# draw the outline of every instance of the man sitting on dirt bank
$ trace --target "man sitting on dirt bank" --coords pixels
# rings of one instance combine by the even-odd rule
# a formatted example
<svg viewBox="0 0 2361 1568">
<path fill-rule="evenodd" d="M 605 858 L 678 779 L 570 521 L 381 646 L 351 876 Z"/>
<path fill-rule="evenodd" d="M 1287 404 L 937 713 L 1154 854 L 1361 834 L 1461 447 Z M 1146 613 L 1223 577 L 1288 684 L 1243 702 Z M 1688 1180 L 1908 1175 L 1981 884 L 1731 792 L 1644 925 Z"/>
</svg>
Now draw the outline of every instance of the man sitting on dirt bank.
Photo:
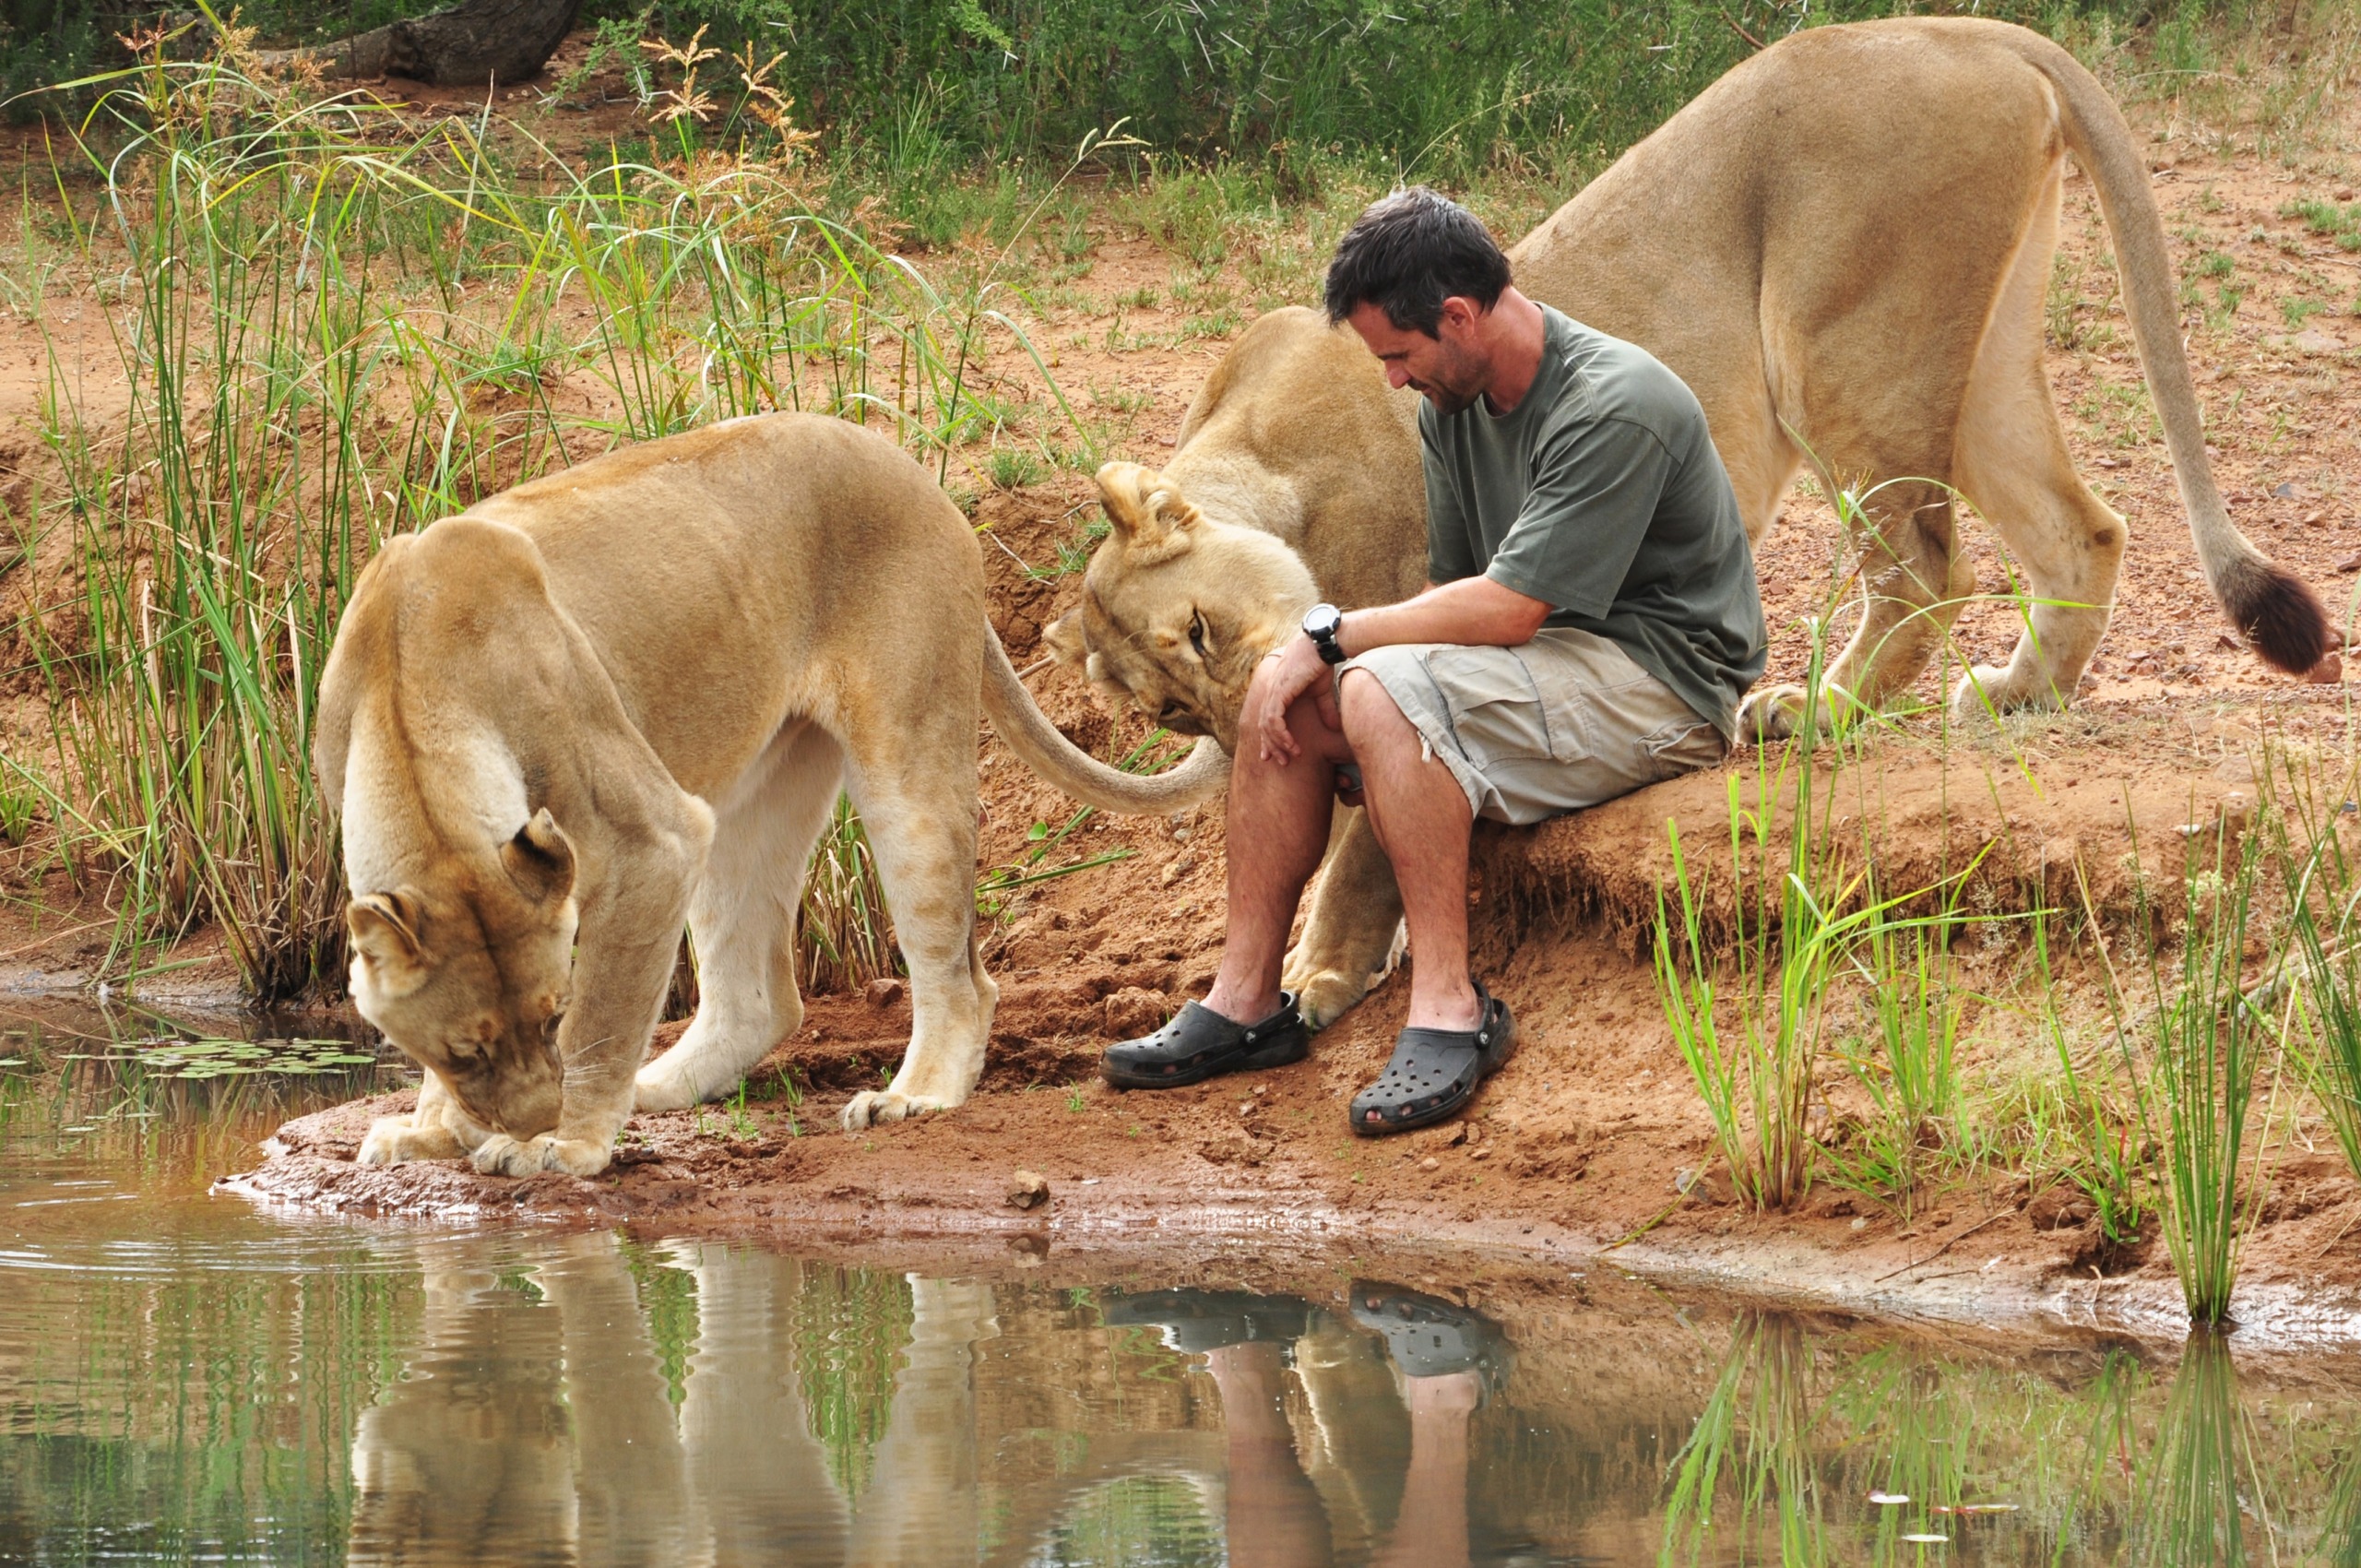
<svg viewBox="0 0 2361 1568">
<path fill-rule="evenodd" d="M 1413 187 L 1370 206 L 1343 238 L 1326 280 L 1327 313 L 1356 328 L 1395 386 L 1418 389 L 1429 521 L 1430 588 L 1411 600 L 1343 614 L 1324 603 L 1257 671 L 1244 706 L 1228 808 L 1229 870 L 1226 952 L 1210 992 L 1151 1036 L 1109 1048 L 1101 1071 L 1118 1087 L 1162 1087 L 1300 1060 L 1309 1047 L 1294 998 L 1278 985 L 1292 914 L 1327 845 L 1335 800 L 1363 798 L 1402 893 L 1413 959 L 1408 1018 L 1383 1076 L 1351 1101 L 1352 1130 L 1373 1134 L 1423 1126 L 1456 1113 L 1513 1046 L 1509 1009 L 1469 978 L 1466 893 L 1472 818 L 1530 825 L 1720 760 L 1734 732 L 1737 703 L 1765 667 L 1764 626 L 1750 549 L 1732 490 L 1694 394 L 1647 351 L 1593 330 L 1512 288 L 1509 262 L 1472 214 L 1430 190 Z"/>
</svg>

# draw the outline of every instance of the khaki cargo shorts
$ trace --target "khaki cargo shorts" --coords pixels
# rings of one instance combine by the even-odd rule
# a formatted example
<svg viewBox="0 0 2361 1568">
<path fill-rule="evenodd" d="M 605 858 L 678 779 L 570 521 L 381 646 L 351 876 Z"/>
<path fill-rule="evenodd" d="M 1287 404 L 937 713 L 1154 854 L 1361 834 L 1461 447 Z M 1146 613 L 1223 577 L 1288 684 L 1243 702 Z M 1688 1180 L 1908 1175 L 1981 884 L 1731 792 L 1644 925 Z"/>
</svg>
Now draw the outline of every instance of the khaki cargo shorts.
<svg viewBox="0 0 2361 1568">
<path fill-rule="evenodd" d="M 1519 647 L 1406 644 L 1380 647 L 1341 664 L 1338 674 L 1359 669 L 1375 677 L 1463 788 L 1475 815 L 1520 826 L 1600 803 L 1643 786 L 1722 761 L 1727 747 L 1717 730 L 1610 640 L 1572 628 L 1545 628 Z"/>
</svg>

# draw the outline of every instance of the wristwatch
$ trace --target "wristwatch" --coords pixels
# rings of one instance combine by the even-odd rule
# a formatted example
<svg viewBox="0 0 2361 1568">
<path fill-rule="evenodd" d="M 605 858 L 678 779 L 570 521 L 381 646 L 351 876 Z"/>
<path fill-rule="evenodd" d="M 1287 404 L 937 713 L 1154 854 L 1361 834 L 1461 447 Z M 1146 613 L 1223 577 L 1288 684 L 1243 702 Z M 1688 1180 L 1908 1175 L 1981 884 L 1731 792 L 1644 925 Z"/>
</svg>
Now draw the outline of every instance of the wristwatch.
<svg viewBox="0 0 2361 1568">
<path fill-rule="evenodd" d="M 1314 606 L 1305 616 L 1301 624 L 1302 632 L 1312 641 L 1323 661 L 1332 666 L 1343 663 L 1347 656 L 1338 639 L 1344 614 L 1335 604 L 1323 602 Z"/>
</svg>

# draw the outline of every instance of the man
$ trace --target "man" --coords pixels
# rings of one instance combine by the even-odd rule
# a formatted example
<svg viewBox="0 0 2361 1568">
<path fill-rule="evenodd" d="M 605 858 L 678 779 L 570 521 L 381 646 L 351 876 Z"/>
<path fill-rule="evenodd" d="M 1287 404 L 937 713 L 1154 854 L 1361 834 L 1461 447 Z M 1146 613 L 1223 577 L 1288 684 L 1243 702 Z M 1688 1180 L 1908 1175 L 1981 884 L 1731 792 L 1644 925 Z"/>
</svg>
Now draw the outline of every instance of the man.
<svg viewBox="0 0 2361 1568">
<path fill-rule="evenodd" d="M 1168 1087 L 1301 1059 L 1307 1033 L 1279 982 L 1285 944 L 1301 892 L 1323 855 L 1335 798 L 1363 799 L 1402 893 L 1412 958 L 1409 1016 L 1384 1075 L 1351 1102 L 1352 1130 L 1368 1135 L 1423 1126 L 1456 1113 L 1513 1047 L 1508 1007 L 1470 979 L 1467 956 L 1467 860 L 1473 818 L 1532 824 L 1720 760 L 1735 732 L 1736 704 L 1764 668 L 1764 627 L 1750 549 L 1731 488 L 1694 395 L 1654 357 L 1525 298 L 1513 286 L 1508 261 L 1473 215 L 1423 186 L 1395 193 L 1367 209 L 1342 240 L 1325 283 L 1330 318 L 1352 325 L 1396 386 L 1419 390 L 1431 587 L 1409 601 L 1342 614 L 1323 604 L 1257 671 L 1244 706 L 1228 809 L 1229 860 L 1227 950 L 1210 992 L 1151 1036 L 1109 1048 L 1101 1071 L 1118 1087 Z"/>
</svg>

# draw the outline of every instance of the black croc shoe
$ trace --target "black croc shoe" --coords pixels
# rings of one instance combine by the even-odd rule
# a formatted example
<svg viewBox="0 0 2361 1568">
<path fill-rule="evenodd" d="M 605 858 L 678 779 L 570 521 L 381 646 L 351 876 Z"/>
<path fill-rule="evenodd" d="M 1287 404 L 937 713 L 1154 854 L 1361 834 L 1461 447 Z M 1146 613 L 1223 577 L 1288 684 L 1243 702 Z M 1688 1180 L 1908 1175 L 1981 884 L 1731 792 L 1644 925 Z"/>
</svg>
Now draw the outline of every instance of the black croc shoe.
<svg viewBox="0 0 2361 1568">
<path fill-rule="evenodd" d="M 1456 1031 L 1408 1027 L 1402 1030 L 1385 1073 L 1351 1100 L 1350 1123 L 1355 1134 L 1372 1136 L 1417 1129 L 1450 1118 L 1470 1101 L 1481 1081 L 1498 1069 L 1514 1048 L 1514 1028 L 1507 1006 L 1477 985 L 1480 1021 L 1475 1029 Z"/>
<path fill-rule="evenodd" d="M 1362 1326 L 1378 1332 L 1385 1340 L 1391 1356 L 1406 1376 L 1422 1377 L 1473 1372 L 1487 1391 L 1497 1390 L 1505 1380 L 1510 1357 L 1508 1343 L 1500 1326 L 1486 1315 L 1444 1299 L 1383 1282 L 1355 1279 L 1349 1289 L 1352 1317 Z"/>
<path fill-rule="evenodd" d="M 1299 1297 L 1185 1289 L 1129 1295 L 1109 1293 L 1100 1300 L 1101 1321 L 1109 1327 L 1147 1325 L 1158 1328 L 1166 1347 L 1189 1355 L 1252 1341 L 1275 1341 L 1287 1348 L 1309 1330 L 1311 1305 Z"/>
<path fill-rule="evenodd" d="M 1275 1067 L 1299 1061 L 1308 1053 L 1308 1033 L 1299 1016 L 1295 994 L 1282 992 L 1279 1010 L 1252 1026 L 1239 1024 L 1192 1001 L 1152 1035 L 1113 1045 L 1102 1055 L 1101 1075 L 1116 1088 L 1157 1088 L 1184 1087 L 1231 1072 Z"/>
</svg>

